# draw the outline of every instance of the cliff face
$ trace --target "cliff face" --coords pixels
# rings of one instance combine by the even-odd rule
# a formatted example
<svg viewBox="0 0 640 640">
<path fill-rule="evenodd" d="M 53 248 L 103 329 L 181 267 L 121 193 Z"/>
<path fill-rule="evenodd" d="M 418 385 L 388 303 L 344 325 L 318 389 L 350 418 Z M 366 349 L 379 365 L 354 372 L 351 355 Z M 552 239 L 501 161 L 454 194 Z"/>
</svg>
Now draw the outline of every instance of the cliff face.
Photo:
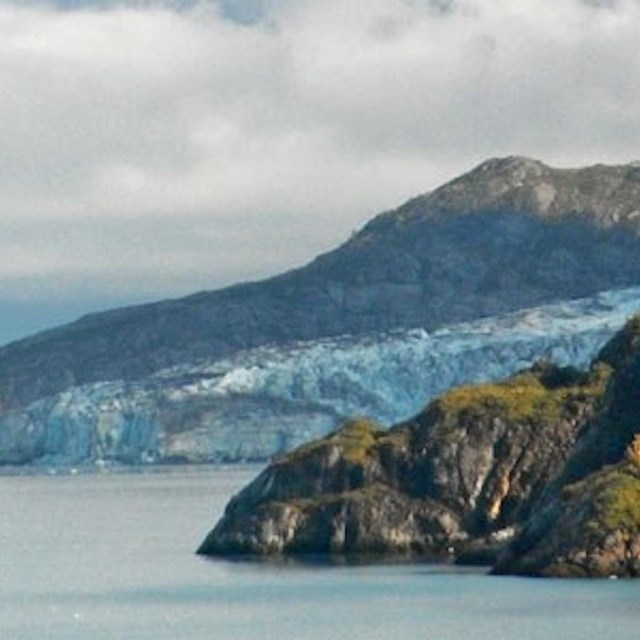
<svg viewBox="0 0 640 640">
<path fill-rule="evenodd" d="M 562 577 L 602 577 L 611 576 L 640 577 L 640 461 L 635 457 L 591 473 L 582 480 L 565 486 L 552 500 L 533 516 L 526 529 L 500 557 L 496 568 L 496 572 Z"/>
<path fill-rule="evenodd" d="M 581 437 L 558 482 L 552 485 L 521 533 L 500 559 L 496 569 L 500 572 L 528 573 L 547 575 L 640 576 L 640 426 L 640 316 L 636 316 L 609 342 L 599 356 L 603 366 L 611 367 L 613 372 L 596 415 L 584 425 Z"/>
<path fill-rule="evenodd" d="M 231 501 L 223 517 L 202 544 L 200 554 L 325 552 L 342 553 L 419 553 L 495 562 L 496 572 L 551 576 L 636 576 L 640 574 L 640 337 L 640 315 L 609 342 L 587 373 L 543 363 L 502 383 L 458 388 L 433 401 L 416 419 L 385 432 L 366 422 L 352 422 L 327 438 L 301 448 L 269 466 L 259 478 Z"/>
<path fill-rule="evenodd" d="M 394 489 L 394 464 L 409 449 L 405 433 L 386 433 L 368 420 L 354 420 L 345 424 L 342 429 L 326 438 L 300 449 L 272 465 L 229 504 L 224 519 L 201 546 L 199 553 L 253 553 L 258 554 L 288 552 L 310 553 L 379 552 L 410 548 L 426 539 L 435 547 L 460 529 L 455 515 L 442 507 L 428 505 Z"/>
<path fill-rule="evenodd" d="M 259 478 L 231 501 L 223 519 L 203 543 L 200 553 L 338 552 L 343 553 L 392 552 L 441 554 L 453 547 L 458 552 L 473 550 L 474 545 L 490 545 L 509 533 L 510 528 L 522 522 L 548 482 L 557 476 L 570 453 L 580 425 L 590 415 L 603 383 L 601 372 L 585 375 L 546 364 L 501 384 L 458 388 L 430 404 L 415 420 L 385 431 L 364 420 L 351 421 L 328 437 L 301 448 L 270 465 Z"/>
<path fill-rule="evenodd" d="M 14 408 L 78 385 L 97 381 L 138 379 L 165 367 L 225 356 L 260 345 L 410 327 L 433 327 L 639 283 L 640 169 L 635 165 L 613 167 L 597 166 L 579 170 L 557 170 L 521 157 L 489 161 L 443 187 L 409 202 L 395 210 L 378 216 L 344 245 L 300 269 L 266 281 L 93 315 L 0 349 L 0 401 L 5 408 Z"/>
</svg>

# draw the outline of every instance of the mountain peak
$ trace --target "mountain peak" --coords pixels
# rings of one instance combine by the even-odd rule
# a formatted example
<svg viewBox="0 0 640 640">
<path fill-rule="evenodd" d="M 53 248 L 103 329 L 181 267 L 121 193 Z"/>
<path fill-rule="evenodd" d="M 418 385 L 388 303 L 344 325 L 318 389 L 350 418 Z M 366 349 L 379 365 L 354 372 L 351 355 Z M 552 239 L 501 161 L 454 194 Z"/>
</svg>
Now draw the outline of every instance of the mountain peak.
<svg viewBox="0 0 640 640">
<path fill-rule="evenodd" d="M 601 164 L 574 169 L 554 168 L 532 158 L 520 156 L 487 159 L 475 168 L 428 194 L 421 200 L 422 215 L 480 213 L 489 211 L 512 212 L 546 218 L 562 218 L 568 215 L 582 217 L 601 227 L 607 228 L 621 223 L 636 231 L 640 230 L 640 162 L 623 165 L 607 165 Z"/>
<path fill-rule="evenodd" d="M 512 173 L 535 172 L 539 173 L 543 169 L 548 169 L 547 165 L 536 159 L 530 157 L 518 155 L 512 155 L 504 157 L 495 157 L 484 161 L 471 172 L 486 173 Z"/>
</svg>

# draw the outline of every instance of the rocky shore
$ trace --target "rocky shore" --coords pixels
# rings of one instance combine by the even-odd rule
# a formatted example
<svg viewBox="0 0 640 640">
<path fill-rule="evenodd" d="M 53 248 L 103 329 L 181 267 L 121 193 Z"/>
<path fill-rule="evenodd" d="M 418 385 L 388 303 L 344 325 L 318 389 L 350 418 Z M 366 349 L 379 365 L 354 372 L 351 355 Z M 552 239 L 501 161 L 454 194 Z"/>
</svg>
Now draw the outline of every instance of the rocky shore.
<svg viewBox="0 0 640 640">
<path fill-rule="evenodd" d="M 222 519 L 197 550 L 203 554 L 367 554 L 440 557 L 462 562 L 480 561 L 493 563 L 496 572 L 549 576 L 636 576 L 640 567 L 640 441 L 635 437 L 640 428 L 640 315 L 632 320 L 606 345 L 587 372 L 543 362 L 499 384 L 459 387 L 439 397 L 414 419 L 385 430 L 367 419 L 352 419 L 335 432 L 279 458 L 230 502 Z"/>
</svg>

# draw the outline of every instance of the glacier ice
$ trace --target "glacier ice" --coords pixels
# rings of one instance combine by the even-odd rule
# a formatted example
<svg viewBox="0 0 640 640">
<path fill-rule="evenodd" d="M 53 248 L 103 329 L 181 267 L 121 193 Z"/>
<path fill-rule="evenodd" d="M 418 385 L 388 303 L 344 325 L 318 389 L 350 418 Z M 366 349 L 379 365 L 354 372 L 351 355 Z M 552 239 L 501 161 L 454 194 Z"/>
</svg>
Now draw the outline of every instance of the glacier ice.
<svg viewBox="0 0 640 640">
<path fill-rule="evenodd" d="M 416 414 L 432 398 L 454 385 L 500 379 L 545 357 L 561 365 L 586 366 L 606 340 L 640 307 L 640 287 L 604 292 L 593 297 L 534 308 L 482 320 L 451 325 L 430 333 L 421 328 L 358 336 L 347 336 L 252 349 L 225 359 L 185 364 L 166 369 L 138 381 L 109 381 L 78 386 L 0 416 L 0 464 L 65 465 L 96 462 L 149 463 L 167 461 L 232 461 L 263 460 L 328 432 L 348 416 L 367 415 L 387 425 Z"/>
</svg>

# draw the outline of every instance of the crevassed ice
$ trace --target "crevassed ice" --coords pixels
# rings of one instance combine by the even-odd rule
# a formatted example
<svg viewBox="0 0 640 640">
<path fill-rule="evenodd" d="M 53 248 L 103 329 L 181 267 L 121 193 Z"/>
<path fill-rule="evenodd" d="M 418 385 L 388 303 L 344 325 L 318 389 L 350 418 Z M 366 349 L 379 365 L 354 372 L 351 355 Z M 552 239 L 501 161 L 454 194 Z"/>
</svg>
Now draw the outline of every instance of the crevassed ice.
<svg viewBox="0 0 640 640">
<path fill-rule="evenodd" d="M 182 364 L 135 382 L 101 382 L 73 388 L 0 417 L 0 463 L 74 464 L 110 460 L 133 463 L 167 460 L 208 461 L 236 461 L 267 458 L 329 431 L 349 415 L 368 415 L 388 425 L 416 414 L 428 401 L 451 386 L 503 378 L 545 356 L 562 365 L 586 366 L 608 338 L 640 307 L 640 287 L 601 293 L 597 296 L 444 327 L 430 333 L 421 328 L 360 336 L 343 336 L 281 346 L 268 345 L 221 360 Z"/>
</svg>

